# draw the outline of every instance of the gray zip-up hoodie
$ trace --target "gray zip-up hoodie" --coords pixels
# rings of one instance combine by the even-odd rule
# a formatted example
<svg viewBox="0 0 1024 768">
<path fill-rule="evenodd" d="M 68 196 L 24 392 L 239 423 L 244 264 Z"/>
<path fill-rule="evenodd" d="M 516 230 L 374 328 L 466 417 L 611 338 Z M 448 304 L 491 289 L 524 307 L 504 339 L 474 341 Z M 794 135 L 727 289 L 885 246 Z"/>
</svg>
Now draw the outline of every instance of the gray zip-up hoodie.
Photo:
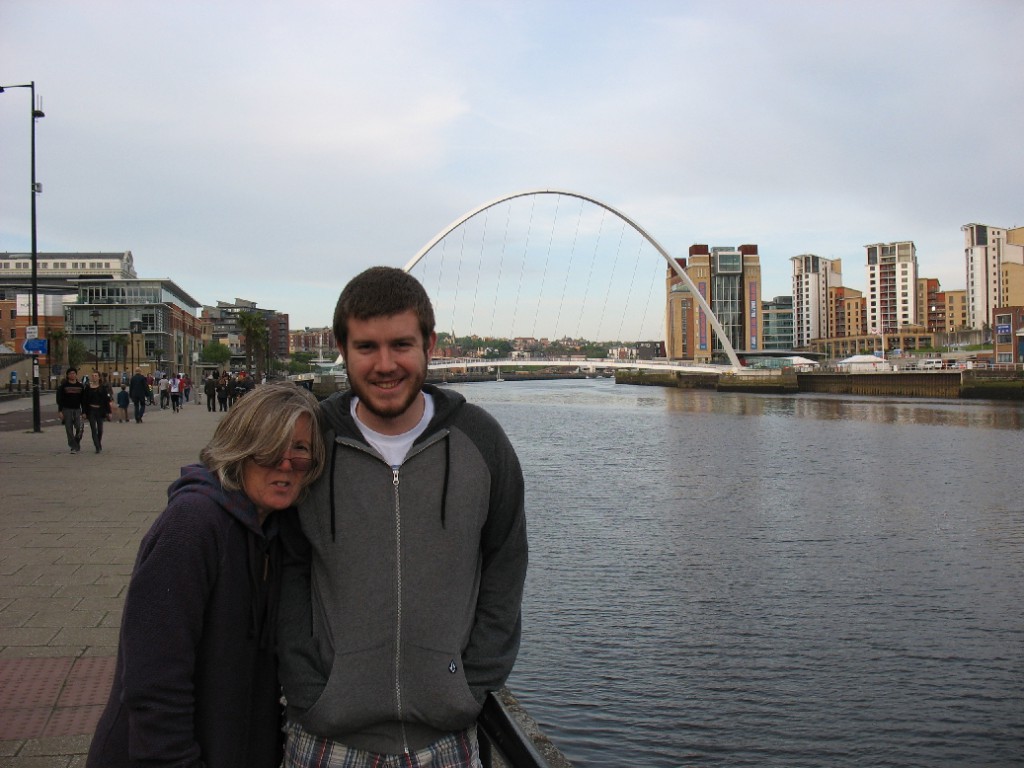
<svg viewBox="0 0 1024 768">
<path fill-rule="evenodd" d="M 290 718 L 309 732 L 360 749 L 391 754 L 418 749 L 474 723 L 488 691 L 499 689 L 511 671 L 518 651 L 521 628 L 521 603 L 527 563 L 523 473 L 507 436 L 491 416 L 456 393 L 427 385 L 424 389 L 434 398 L 435 415 L 400 467 L 394 470 L 363 438 L 350 413 L 351 393 L 336 394 L 323 403 L 329 464 L 300 507 L 298 523 L 282 531 L 285 554 L 279 629 L 281 673 Z"/>
</svg>

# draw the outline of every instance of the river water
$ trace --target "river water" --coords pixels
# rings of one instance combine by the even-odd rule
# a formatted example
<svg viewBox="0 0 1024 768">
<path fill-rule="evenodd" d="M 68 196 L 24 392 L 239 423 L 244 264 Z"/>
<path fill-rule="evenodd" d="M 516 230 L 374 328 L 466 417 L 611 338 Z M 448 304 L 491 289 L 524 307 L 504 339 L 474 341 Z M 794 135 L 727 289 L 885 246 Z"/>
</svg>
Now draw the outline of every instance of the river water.
<svg viewBox="0 0 1024 768">
<path fill-rule="evenodd" d="M 526 477 L 531 550 L 522 650 L 508 685 L 576 768 L 651 766 L 1024 766 L 1024 405 L 1002 403 L 844 397 L 740 395 L 622 385 L 602 380 L 480 383 L 453 387 L 498 417 L 518 450 Z"/>
</svg>

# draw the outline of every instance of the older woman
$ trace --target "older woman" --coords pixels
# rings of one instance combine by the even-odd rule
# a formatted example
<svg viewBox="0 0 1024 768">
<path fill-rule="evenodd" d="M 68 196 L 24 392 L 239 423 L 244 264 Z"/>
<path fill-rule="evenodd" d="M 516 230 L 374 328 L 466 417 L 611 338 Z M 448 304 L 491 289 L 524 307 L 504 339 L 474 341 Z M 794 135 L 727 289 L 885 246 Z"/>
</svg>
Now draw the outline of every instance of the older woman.
<svg viewBox="0 0 1024 768">
<path fill-rule="evenodd" d="M 279 589 L 280 555 L 275 514 L 291 508 L 322 469 L 324 454 L 316 399 L 306 390 L 288 383 L 265 385 L 248 394 L 220 422 L 210 443 L 200 452 L 200 464 L 186 466 L 168 491 L 168 505 L 142 540 L 125 601 L 115 677 L 111 694 L 94 736 L 87 762 L 89 768 L 145 766 L 277 768 L 282 757 L 281 706 L 273 639 Z"/>
</svg>

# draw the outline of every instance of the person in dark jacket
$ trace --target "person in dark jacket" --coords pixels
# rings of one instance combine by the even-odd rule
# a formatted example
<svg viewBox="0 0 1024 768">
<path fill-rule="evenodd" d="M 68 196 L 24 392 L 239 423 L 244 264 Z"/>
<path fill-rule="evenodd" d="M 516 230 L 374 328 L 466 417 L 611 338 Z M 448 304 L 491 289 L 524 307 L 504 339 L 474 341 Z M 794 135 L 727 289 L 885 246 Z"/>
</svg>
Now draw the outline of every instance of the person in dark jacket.
<svg viewBox="0 0 1024 768">
<path fill-rule="evenodd" d="M 208 412 L 216 412 L 216 397 L 217 381 L 212 373 L 208 373 L 204 383 L 204 395 L 206 396 Z"/>
<path fill-rule="evenodd" d="M 137 424 L 143 421 L 147 400 L 151 400 L 149 393 L 149 383 L 146 377 L 142 373 L 138 367 L 129 382 L 129 395 L 134 405 L 134 419 Z"/>
<path fill-rule="evenodd" d="M 82 417 L 82 401 L 84 393 L 84 384 L 78 379 L 76 367 L 69 367 L 64 380 L 59 384 L 56 393 L 56 399 L 58 410 L 58 415 L 65 427 L 68 445 L 72 453 L 78 453 L 83 430 Z"/>
<path fill-rule="evenodd" d="M 113 687 L 90 746 L 86 768 L 171 768 L 278 768 L 282 757 L 283 716 L 273 643 L 280 586 L 279 514 L 292 507 L 323 467 L 324 451 L 316 399 L 307 390 L 284 382 L 251 393 L 219 423 L 210 443 L 200 452 L 200 464 L 186 466 L 168 491 L 168 505 L 142 540 L 125 601 Z"/>
<path fill-rule="evenodd" d="M 113 393 L 104 376 L 94 369 L 90 376 L 88 385 L 84 389 L 82 401 L 88 420 L 96 454 L 102 453 L 102 441 L 105 422 L 109 420 L 112 412 Z"/>
<path fill-rule="evenodd" d="M 476 721 L 488 693 L 502 687 L 514 665 L 521 635 L 521 605 L 528 555 L 522 470 L 513 447 L 495 418 L 452 391 L 425 384 L 427 366 L 436 342 L 433 309 L 421 284 L 402 270 L 377 266 L 356 276 L 342 291 L 335 310 L 334 331 L 345 360 L 351 391 L 330 396 L 321 406 L 330 467 L 282 528 L 285 557 L 278 639 L 282 681 L 288 708 L 287 768 L 399 765 L 415 768 L 475 768 L 480 765 Z"/>
</svg>

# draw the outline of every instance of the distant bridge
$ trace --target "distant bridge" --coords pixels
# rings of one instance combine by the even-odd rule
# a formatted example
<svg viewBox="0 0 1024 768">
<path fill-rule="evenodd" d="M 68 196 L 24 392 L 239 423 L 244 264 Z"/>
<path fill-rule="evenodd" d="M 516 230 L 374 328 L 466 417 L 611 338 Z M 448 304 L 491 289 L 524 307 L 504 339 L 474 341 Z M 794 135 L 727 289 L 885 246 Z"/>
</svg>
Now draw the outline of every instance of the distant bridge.
<svg viewBox="0 0 1024 768">
<path fill-rule="evenodd" d="M 462 357 L 458 358 L 433 358 L 427 368 L 433 371 L 493 368 L 497 369 L 532 368 L 547 368 L 554 367 L 578 369 L 584 372 L 595 372 L 610 369 L 621 369 L 719 374 L 735 370 L 732 365 L 699 364 L 685 361 L 651 360 L 634 359 L 630 360 L 597 358 L 582 359 L 565 357 L 561 358 L 514 359 L 510 358 L 494 359 Z"/>
</svg>

